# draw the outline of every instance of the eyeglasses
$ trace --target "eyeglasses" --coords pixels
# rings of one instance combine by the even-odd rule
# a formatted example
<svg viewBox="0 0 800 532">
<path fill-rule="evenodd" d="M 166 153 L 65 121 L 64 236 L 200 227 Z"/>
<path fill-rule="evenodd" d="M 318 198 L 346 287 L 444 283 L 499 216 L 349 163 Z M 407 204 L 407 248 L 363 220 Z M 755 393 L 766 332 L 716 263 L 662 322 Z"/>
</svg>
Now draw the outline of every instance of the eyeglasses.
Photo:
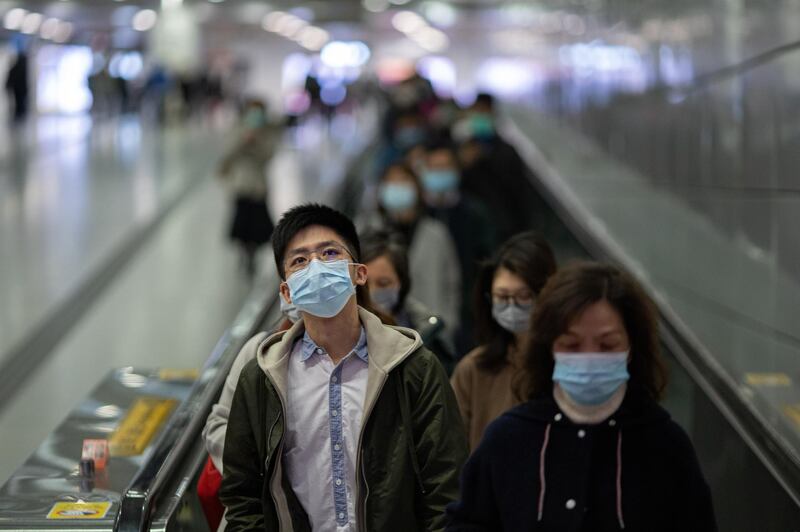
<svg viewBox="0 0 800 532">
<path fill-rule="evenodd" d="M 528 290 L 523 292 L 519 292 L 515 294 L 501 293 L 491 293 L 489 295 L 493 303 L 502 304 L 507 305 L 513 303 L 516 305 L 526 305 L 532 303 L 534 298 L 534 294 Z"/>
<path fill-rule="evenodd" d="M 352 254 L 343 246 L 335 242 L 326 242 L 314 249 L 300 248 L 292 251 L 284 262 L 285 270 L 288 274 L 294 273 L 305 268 L 315 257 L 324 262 L 331 262 L 352 257 Z"/>
</svg>

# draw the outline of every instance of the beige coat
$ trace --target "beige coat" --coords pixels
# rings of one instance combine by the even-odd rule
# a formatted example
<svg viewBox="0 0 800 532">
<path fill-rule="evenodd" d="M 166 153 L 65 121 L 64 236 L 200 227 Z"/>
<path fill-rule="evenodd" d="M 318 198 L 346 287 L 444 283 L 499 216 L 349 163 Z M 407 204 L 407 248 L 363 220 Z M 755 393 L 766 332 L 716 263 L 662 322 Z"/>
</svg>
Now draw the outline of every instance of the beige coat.
<svg viewBox="0 0 800 532">
<path fill-rule="evenodd" d="M 521 369 L 517 363 L 507 363 L 498 373 L 492 373 L 478 367 L 477 358 L 483 347 L 478 347 L 472 351 L 459 361 L 451 377 L 451 384 L 454 390 L 462 417 L 465 422 L 471 451 L 475 450 L 479 443 L 487 426 L 504 412 L 523 402 L 516 397 L 514 390 L 515 378 L 521 373 Z"/>
</svg>

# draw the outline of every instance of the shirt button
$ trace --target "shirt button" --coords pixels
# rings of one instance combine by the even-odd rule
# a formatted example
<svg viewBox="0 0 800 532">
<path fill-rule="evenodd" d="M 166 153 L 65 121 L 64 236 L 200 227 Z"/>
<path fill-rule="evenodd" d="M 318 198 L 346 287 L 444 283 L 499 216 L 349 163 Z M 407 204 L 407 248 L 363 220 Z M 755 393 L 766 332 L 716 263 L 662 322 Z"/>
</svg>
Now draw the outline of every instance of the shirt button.
<svg viewBox="0 0 800 532">
<path fill-rule="evenodd" d="M 333 383 L 336 383 L 338 380 L 336 376 L 333 376 L 331 379 Z"/>
<path fill-rule="evenodd" d="M 584 438 L 586 433 L 585 434 L 585 430 L 582 429 L 578 431 L 578 437 L 580 438 Z"/>
<path fill-rule="evenodd" d="M 574 509 L 576 506 L 576 501 L 573 499 L 568 499 L 570 500 L 566 501 L 566 508 L 570 510 Z"/>
<path fill-rule="evenodd" d="M 337 478 L 335 482 L 337 486 L 341 486 L 342 482 L 342 480 Z"/>
<path fill-rule="evenodd" d="M 612 419 L 612 420 L 609 421 L 609 426 L 614 427 L 616 425 L 616 421 Z"/>
<path fill-rule="evenodd" d="M 338 516 L 341 521 L 342 518 L 343 520 L 345 516 L 344 513 L 339 513 L 339 515 Z"/>
<path fill-rule="evenodd" d="M 339 414 L 338 413 L 337 410 L 333 410 L 331 413 L 332 416 L 335 417 Z"/>
<path fill-rule="evenodd" d="M 556 422 L 557 421 L 560 421 L 562 419 L 562 415 L 561 413 L 557 413 L 554 418 Z"/>
<path fill-rule="evenodd" d="M 338 451 L 341 450 L 341 446 L 339 444 L 335 444 L 334 446 L 334 450 Z"/>
</svg>

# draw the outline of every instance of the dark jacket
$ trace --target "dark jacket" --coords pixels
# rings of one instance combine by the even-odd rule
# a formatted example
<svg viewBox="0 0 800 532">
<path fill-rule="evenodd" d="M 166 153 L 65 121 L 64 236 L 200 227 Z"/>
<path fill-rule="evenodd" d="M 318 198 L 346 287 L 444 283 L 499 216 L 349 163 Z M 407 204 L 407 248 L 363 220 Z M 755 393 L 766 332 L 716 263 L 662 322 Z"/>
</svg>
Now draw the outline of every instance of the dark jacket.
<svg viewBox="0 0 800 532">
<path fill-rule="evenodd" d="M 599 425 L 575 425 L 561 412 L 552 397 L 526 403 L 507 412 L 489 426 L 481 443 L 466 465 L 461 479 L 462 499 L 448 507 L 448 531 L 494 531 L 605 532 L 621 530 L 639 532 L 712 532 L 717 530 L 710 492 L 702 474 L 693 448 L 685 432 L 671 420 L 668 413 L 650 399 L 634 399 L 629 395 L 615 414 Z"/>
<path fill-rule="evenodd" d="M 467 446 L 457 405 L 443 369 L 432 353 L 424 348 L 416 331 L 382 325 L 379 318 L 359 308 L 360 319 L 366 331 L 369 356 L 365 408 L 358 451 L 355 503 L 359 531 L 407 531 L 444 529 L 444 506 L 458 498 L 458 473 L 467 455 Z M 224 472 L 220 498 L 227 507 L 228 532 L 243 530 L 298 531 L 310 530 L 307 514 L 293 492 L 281 466 L 284 437 L 287 364 L 293 343 L 304 331 L 302 320 L 289 330 L 260 341 L 252 341 L 244 348 L 257 350 L 255 358 L 243 369 L 233 398 L 224 447 Z"/>
</svg>

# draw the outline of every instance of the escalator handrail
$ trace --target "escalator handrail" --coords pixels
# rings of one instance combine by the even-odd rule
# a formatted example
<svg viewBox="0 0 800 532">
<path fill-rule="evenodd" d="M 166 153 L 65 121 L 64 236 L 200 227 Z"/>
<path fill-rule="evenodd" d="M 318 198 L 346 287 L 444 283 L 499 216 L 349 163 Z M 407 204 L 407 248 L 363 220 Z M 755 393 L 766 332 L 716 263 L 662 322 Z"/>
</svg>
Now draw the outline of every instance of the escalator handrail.
<svg viewBox="0 0 800 532">
<path fill-rule="evenodd" d="M 115 528 L 119 532 L 145 532 L 152 509 L 152 503 L 200 436 L 208 414 L 216 401 L 238 353 L 249 338 L 257 332 L 259 326 L 277 302 L 277 289 L 267 291 L 260 287 L 253 291 L 232 325 L 223 335 L 212 352 L 198 380 L 153 447 L 153 451 L 126 490 L 122 498 Z M 266 278 L 265 284 L 277 287 L 277 273 Z"/>
</svg>

